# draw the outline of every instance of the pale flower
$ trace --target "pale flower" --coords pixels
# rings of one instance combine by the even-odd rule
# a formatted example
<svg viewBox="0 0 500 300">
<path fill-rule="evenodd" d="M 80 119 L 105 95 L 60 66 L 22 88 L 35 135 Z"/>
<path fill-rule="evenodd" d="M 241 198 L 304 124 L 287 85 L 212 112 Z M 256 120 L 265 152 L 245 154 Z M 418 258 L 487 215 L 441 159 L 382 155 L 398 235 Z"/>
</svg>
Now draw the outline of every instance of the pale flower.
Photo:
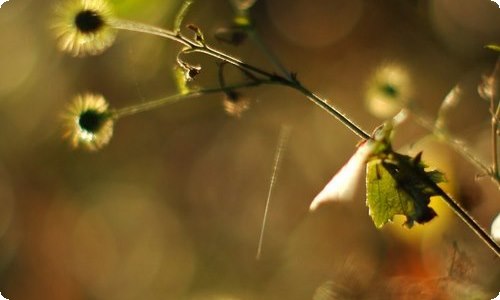
<svg viewBox="0 0 500 300">
<path fill-rule="evenodd" d="M 310 206 L 311 211 L 316 210 L 318 206 L 324 203 L 329 202 L 342 201 L 351 200 L 356 190 L 360 178 L 364 172 L 367 161 L 374 149 L 374 143 L 367 141 L 360 145 L 355 153 L 349 160 L 334 176 L 327 184 L 321 192 L 315 197 Z"/>
</svg>

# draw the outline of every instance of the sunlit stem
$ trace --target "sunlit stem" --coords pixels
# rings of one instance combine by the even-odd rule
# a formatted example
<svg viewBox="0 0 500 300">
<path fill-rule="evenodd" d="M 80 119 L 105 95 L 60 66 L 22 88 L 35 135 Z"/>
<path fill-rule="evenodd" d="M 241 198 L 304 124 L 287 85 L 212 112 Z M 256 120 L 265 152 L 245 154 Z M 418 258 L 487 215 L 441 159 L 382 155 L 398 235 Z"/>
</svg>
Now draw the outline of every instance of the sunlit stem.
<svg viewBox="0 0 500 300">
<path fill-rule="evenodd" d="M 192 49 L 195 52 L 199 52 L 207 54 L 234 65 L 234 66 L 265 76 L 274 83 L 288 86 L 300 92 L 317 105 L 326 111 L 337 119 L 347 127 L 354 133 L 363 139 L 366 140 L 372 137 L 358 125 L 351 120 L 332 105 L 330 104 L 324 99 L 315 94 L 302 85 L 301 83 L 294 79 L 288 79 L 278 75 L 269 73 L 253 66 L 249 65 L 207 46 L 205 47 Z"/>
<path fill-rule="evenodd" d="M 176 32 L 180 32 L 182 24 L 183 21 L 189 9 L 189 7 L 193 4 L 193 0 L 188 0 L 184 1 L 181 7 L 178 12 L 174 21 L 174 31 Z"/>
<path fill-rule="evenodd" d="M 259 75 L 260 79 L 244 86 L 249 87 L 266 83 L 287 86 L 300 92 L 321 108 L 337 119 L 353 132 L 361 138 L 367 140 L 371 138 L 363 129 L 344 115 L 336 108 L 330 104 L 324 99 L 318 96 L 306 88 L 295 78 L 294 78 L 285 70 L 284 77 L 261 69 L 251 65 L 247 64 L 236 58 L 212 48 L 203 43 L 186 38 L 181 32 L 179 27 L 174 32 L 161 28 L 140 23 L 116 19 L 112 21 L 111 25 L 117 29 L 146 33 L 169 39 L 185 46 L 184 53 L 196 52 L 205 54 L 224 62 L 231 64 L 240 69 Z M 190 93 L 177 95 L 120 109 L 113 112 L 116 119 L 125 116 L 153 109 L 167 104 L 174 103 L 182 99 L 199 96 L 205 94 L 230 90 L 230 86 L 225 88 L 209 89 L 190 92 Z M 494 241 L 462 207 L 452 199 L 433 182 L 429 180 L 428 184 L 433 187 L 443 198 L 454 211 L 499 257 L 500 255 L 500 248 Z M 437 134 L 445 139 L 456 149 L 487 174 L 491 174 L 490 170 L 481 162 L 461 145 L 443 132 Z M 493 122 L 495 126 L 494 151 L 496 156 L 496 134 L 498 121 L 499 109 L 497 106 L 497 110 L 493 117 Z M 498 175 L 498 159 L 495 155 L 495 182 L 500 186 Z M 433 122 L 429 129 L 436 133 Z M 427 128 L 428 123 L 424 122 Z M 282 66 L 278 68 L 284 70 Z"/>
<path fill-rule="evenodd" d="M 153 26 L 146 24 L 141 23 L 127 20 L 117 19 L 111 20 L 111 26 L 117 29 L 130 31 L 150 34 L 161 37 L 169 39 L 177 42 L 189 47 L 191 44 L 190 42 L 183 38 L 178 34 L 168 30 L 158 27 Z"/>
<path fill-rule="evenodd" d="M 290 82 L 290 86 L 299 91 L 312 101 L 317 105 L 326 111 L 333 116 L 347 127 L 354 133 L 364 140 L 368 140 L 372 137 L 366 132 L 358 125 L 351 120 L 336 108 L 330 104 L 324 99 L 315 94 L 304 87 L 298 83 L 294 82 Z"/>
<path fill-rule="evenodd" d="M 261 81 L 257 82 L 252 82 L 217 88 L 213 88 L 197 90 L 182 94 L 178 94 L 134 105 L 118 109 L 112 112 L 113 118 L 118 119 L 123 117 L 137 114 L 143 112 L 152 110 L 166 105 L 175 103 L 179 101 L 200 96 L 208 94 L 216 93 L 235 90 L 237 89 L 254 87 L 260 85 L 269 84 L 269 81 Z"/>
<path fill-rule="evenodd" d="M 189 39 L 184 36 L 179 32 L 177 33 L 161 28 L 145 24 L 124 20 L 117 19 L 112 21 L 112 26 L 117 29 L 146 33 L 169 39 L 186 46 L 182 53 L 190 53 L 195 52 L 202 53 L 232 65 L 243 70 L 248 71 L 266 78 L 262 81 L 268 81 L 268 83 L 282 85 L 290 87 L 300 92 L 320 107 L 336 118 L 358 136 L 365 140 L 370 139 L 370 135 L 349 119 L 336 108 L 320 97 L 316 95 L 306 88 L 294 78 L 287 78 L 261 69 L 243 62 L 240 60 L 208 46 Z"/>
<path fill-rule="evenodd" d="M 276 74 L 273 74 L 248 64 L 238 59 L 217 50 L 206 45 L 204 46 L 196 46 L 189 50 L 184 53 L 195 52 L 206 54 L 220 60 L 231 64 L 237 67 L 263 76 L 267 78 L 272 79 L 277 83 L 288 81 L 286 79 Z"/>
<path fill-rule="evenodd" d="M 142 23 L 126 20 L 116 19 L 111 22 L 112 26 L 117 29 L 149 34 L 175 41 L 187 47 L 183 52 L 186 53 L 192 53 L 194 52 L 203 53 L 215 58 L 229 63 L 238 67 L 264 76 L 268 78 L 275 77 L 275 75 L 245 63 L 233 57 L 207 46 L 191 40 L 182 35 L 180 32 L 175 32 L 158 27 Z"/>
</svg>

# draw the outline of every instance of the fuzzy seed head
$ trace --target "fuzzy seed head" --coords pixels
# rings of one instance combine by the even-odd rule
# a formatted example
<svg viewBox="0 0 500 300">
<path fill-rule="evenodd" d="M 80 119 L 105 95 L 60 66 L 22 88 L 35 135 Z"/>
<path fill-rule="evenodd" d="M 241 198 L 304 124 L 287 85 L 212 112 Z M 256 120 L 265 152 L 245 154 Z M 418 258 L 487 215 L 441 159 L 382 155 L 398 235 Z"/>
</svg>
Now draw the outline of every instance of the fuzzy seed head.
<svg viewBox="0 0 500 300">
<path fill-rule="evenodd" d="M 250 99 L 234 91 L 230 91 L 225 94 L 223 101 L 223 106 L 225 111 L 228 115 L 233 117 L 240 118 L 244 112 L 250 108 Z"/>
<path fill-rule="evenodd" d="M 116 36 L 116 30 L 111 25 L 113 17 L 107 1 L 103 0 L 71 0 L 59 5 L 56 9 L 56 15 L 54 25 L 52 26 L 55 36 L 58 41 L 58 46 L 62 52 L 66 52 L 73 56 L 81 57 L 89 55 L 97 55 L 101 53 L 112 45 Z"/>
<path fill-rule="evenodd" d="M 76 96 L 63 115 L 65 132 L 64 136 L 70 143 L 73 148 L 81 147 L 92 152 L 98 150 L 107 144 L 111 138 L 113 131 L 113 125 L 114 121 L 112 112 L 108 108 L 108 104 L 103 96 L 94 94 L 86 94 Z"/>
</svg>

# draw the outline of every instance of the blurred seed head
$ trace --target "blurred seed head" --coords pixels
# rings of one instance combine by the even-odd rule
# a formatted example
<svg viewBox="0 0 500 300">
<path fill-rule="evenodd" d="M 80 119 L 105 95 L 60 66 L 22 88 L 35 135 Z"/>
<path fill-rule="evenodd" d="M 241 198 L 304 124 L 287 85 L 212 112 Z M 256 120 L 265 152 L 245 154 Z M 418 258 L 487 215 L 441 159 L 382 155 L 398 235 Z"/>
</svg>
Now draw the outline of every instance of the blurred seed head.
<svg viewBox="0 0 500 300">
<path fill-rule="evenodd" d="M 230 91 L 225 94 L 223 101 L 223 106 L 226 113 L 231 116 L 235 117 L 240 118 L 242 114 L 250 108 L 250 99 L 241 95 L 241 94 L 234 91 Z"/>
<path fill-rule="evenodd" d="M 370 112 L 377 117 L 384 119 L 392 117 L 398 113 L 402 107 L 408 104 L 412 95 L 412 90 L 410 77 L 406 69 L 401 65 L 393 63 L 386 63 L 379 67 L 368 81 L 365 96 L 365 102 L 367 107 Z"/>
<path fill-rule="evenodd" d="M 111 26 L 113 16 L 107 1 L 103 0 L 70 0 L 57 6 L 55 11 L 56 15 L 52 28 L 57 39 L 60 50 L 66 52 L 75 57 L 81 57 L 89 55 L 97 55 L 101 53 L 112 45 L 115 39 L 117 30 Z"/>
<path fill-rule="evenodd" d="M 68 139 L 73 148 L 81 147 L 90 151 L 95 151 L 100 149 L 108 143 L 112 136 L 113 130 L 113 115 L 108 108 L 108 104 L 102 95 L 92 94 L 88 93 L 83 95 L 77 95 L 67 109 L 63 116 L 64 122 L 64 138 Z"/>
<path fill-rule="evenodd" d="M 489 101 L 495 98 L 495 97 L 498 93 L 498 82 L 495 77 L 496 76 L 492 75 L 488 76 L 484 75 L 481 82 L 478 86 L 478 92 L 479 96 L 487 101 Z"/>
</svg>

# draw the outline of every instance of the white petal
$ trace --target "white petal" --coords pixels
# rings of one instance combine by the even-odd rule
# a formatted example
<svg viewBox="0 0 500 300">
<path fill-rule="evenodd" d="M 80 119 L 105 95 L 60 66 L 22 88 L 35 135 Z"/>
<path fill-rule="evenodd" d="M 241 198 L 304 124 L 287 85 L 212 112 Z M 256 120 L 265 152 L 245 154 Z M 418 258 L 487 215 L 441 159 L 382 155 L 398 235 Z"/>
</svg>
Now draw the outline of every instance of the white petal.
<svg viewBox="0 0 500 300">
<path fill-rule="evenodd" d="M 366 164 L 366 161 L 373 151 L 373 147 L 370 142 L 366 142 L 358 148 L 354 155 L 349 160 L 334 176 L 327 184 L 321 192 L 315 197 L 310 206 L 311 211 L 315 210 L 320 205 L 325 202 L 344 201 L 351 200 L 354 195 L 360 177 L 363 173 L 364 168 Z"/>
</svg>

